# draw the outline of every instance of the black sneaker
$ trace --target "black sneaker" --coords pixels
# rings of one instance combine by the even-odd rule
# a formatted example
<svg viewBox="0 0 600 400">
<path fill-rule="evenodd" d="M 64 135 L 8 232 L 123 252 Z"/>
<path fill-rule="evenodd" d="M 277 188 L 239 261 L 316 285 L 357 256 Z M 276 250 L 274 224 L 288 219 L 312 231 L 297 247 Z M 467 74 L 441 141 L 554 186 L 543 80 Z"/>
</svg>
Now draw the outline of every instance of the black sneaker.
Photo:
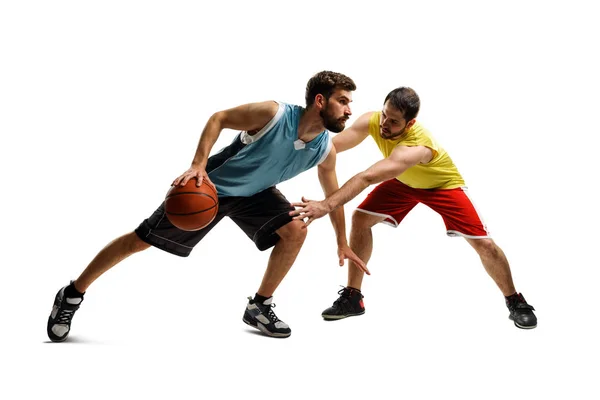
<svg viewBox="0 0 600 400">
<path fill-rule="evenodd" d="M 291 330 L 287 324 L 279 319 L 275 314 L 273 309 L 276 305 L 272 303 L 273 297 L 267 298 L 262 304 L 253 300 L 252 297 L 248 297 L 249 302 L 248 303 L 242 320 L 247 324 L 259 330 L 268 336 L 284 338 L 291 336 Z"/>
<path fill-rule="evenodd" d="M 365 309 L 363 301 L 363 296 L 359 290 L 350 287 L 346 287 L 338 291 L 339 297 L 332 306 L 323 311 L 322 316 L 325 320 L 337 320 L 352 316 L 357 316 L 365 313 Z"/>
<path fill-rule="evenodd" d="M 83 300 L 83 297 L 67 297 L 63 294 L 67 286 L 61 288 L 56 295 L 52 311 L 49 317 L 47 327 L 47 333 L 51 341 L 56 342 L 62 342 L 66 339 L 70 331 L 71 322 L 75 312 L 79 309 L 80 305 Z"/>
<path fill-rule="evenodd" d="M 528 304 L 521 293 L 515 294 L 506 299 L 506 304 L 510 312 L 509 319 L 513 320 L 515 325 L 519 328 L 526 329 L 534 329 L 537 325 L 537 319 L 534 313 L 533 314 L 534 307 Z"/>
</svg>

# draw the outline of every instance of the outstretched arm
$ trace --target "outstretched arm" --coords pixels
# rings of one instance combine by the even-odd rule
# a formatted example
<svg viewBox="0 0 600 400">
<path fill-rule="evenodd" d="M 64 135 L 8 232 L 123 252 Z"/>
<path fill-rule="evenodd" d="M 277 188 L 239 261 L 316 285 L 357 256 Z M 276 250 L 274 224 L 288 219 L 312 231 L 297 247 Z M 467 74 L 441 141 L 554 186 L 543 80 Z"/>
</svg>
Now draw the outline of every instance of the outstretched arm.
<svg viewBox="0 0 600 400">
<path fill-rule="evenodd" d="M 373 112 L 368 112 L 359 117 L 351 126 L 335 136 L 333 139 L 333 144 L 338 153 L 353 148 L 363 141 L 369 134 L 368 128 L 369 126 L 369 120 Z"/>
<path fill-rule="evenodd" d="M 278 109 L 278 104 L 273 101 L 265 101 L 267 102 L 245 104 L 237 107 L 217 112 L 210 117 L 201 135 L 194 158 L 189 169 L 173 181 L 172 185 L 179 185 L 184 186 L 190 179 L 194 178 L 198 179 L 196 185 L 200 186 L 203 179 L 209 179 L 205 170 L 209 155 L 212 148 L 223 129 L 229 129 L 249 131 L 262 129 L 275 115 Z"/>
<path fill-rule="evenodd" d="M 339 207 L 330 213 L 330 219 L 336 235 L 338 250 L 339 265 L 343 267 L 345 259 L 349 259 L 355 262 L 357 266 L 369 275 L 371 275 L 365 264 L 351 249 L 348 245 L 346 234 L 344 208 Z M 318 176 L 324 193 L 326 197 L 333 194 L 339 187 L 335 168 L 336 160 L 336 150 L 334 145 L 328 156 L 318 167 Z M 302 201 L 307 201 L 303 197 Z"/>
<path fill-rule="evenodd" d="M 354 176 L 332 195 L 328 195 L 326 199 L 322 201 L 308 201 L 293 204 L 297 209 L 289 214 L 296 216 L 295 219 L 308 218 L 307 225 L 313 220 L 319 218 L 345 204 L 359 194 L 370 185 L 382 182 L 400 175 L 409 168 L 419 163 L 426 163 L 430 161 L 432 157 L 432 152 L 429 148 L 422 146 L 416 146 L 412 147 L 404 146 L 398 146 L 387 158 L 376 163 L 364 171 Z"/>
</svg>

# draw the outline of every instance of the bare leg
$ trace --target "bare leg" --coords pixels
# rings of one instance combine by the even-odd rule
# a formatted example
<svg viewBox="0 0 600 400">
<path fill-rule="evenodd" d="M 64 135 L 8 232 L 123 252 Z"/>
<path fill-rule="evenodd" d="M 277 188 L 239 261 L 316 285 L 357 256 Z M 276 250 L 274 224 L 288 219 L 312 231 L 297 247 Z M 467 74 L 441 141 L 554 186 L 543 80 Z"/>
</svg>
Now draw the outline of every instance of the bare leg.
<svg viewBox="0 0 600 400">
<path fill-rule="evenodd" d="M 350 238 L 350 246 L 357 256 L 367 264 L 371 256 L 373 247 L 372 227 L 383 220 L 383 217 L 371 215 L 357 210 L 353 214 Z M 349 261 L 348 272 L 348 286 L 357 289 L 361 289 L 364 273 L 361 269 L 356 266 L 354 262 Z"/>
<path fill-rule="evenodd" d="M 129 256 L 140 251 L 147 249 L 150 245 L 142 241 L 135 232 L 131 232 L 112 241 L 100 251 L 74 283 L 75 288 L 80 292 L 85 292 L 92 283 L 105 272 Z"/>
<path fill-rule="evenodd" d="M 510 296 L 516 292 L 513 282 L 508 261 L 504 253 L 495 243 L 492 239 L 471 239 L 467 238 L 468 243 L 476 250 L 480 257 L 484 267 L 487 272 L 492 278 L 500 289 L 504 296 Z"/>
<path fill-rule="evenodd" d="M 307 229 L 303 229 L 304 222 L 300 221 L 292 221 L 276 231 L 281 238 L 272 250 L 266 270 L 259 289 L 257 293 L 262 296 L 267 297 L 271 297 L 292 266 L 303 244 L 306 237 Z"/>
</svg>

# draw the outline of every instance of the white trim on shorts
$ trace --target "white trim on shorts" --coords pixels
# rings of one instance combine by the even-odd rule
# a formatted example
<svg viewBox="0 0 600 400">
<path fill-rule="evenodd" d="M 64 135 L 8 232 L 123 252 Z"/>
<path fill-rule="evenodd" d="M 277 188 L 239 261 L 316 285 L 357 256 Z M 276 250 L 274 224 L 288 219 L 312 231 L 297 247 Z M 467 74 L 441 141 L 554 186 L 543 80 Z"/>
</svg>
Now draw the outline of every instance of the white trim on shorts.
<svg viewBox="0 0 600 400">
<path fill-rule="evenodd" d="M 491 236 L 489 234 L 485 236 L 479 236 L 467 235 L 455 230 L 447 230 L 446 234 L 450 237 L 463 237 L 469 239 L 486 239 L 490 238 L 491 240 Z"/>
<path fill-rule="evenodd" d="M 358 211 L 371 215 L 375 216 L 384 217 L 385 219 L 379 222 L 392 227 L 396 227 L 400 224 L 390 215 L 364 210 L 365 209 L 356 208 L 356 211 Z M 390 219 L 394 222 L 387 221 L 387 219 Z"/>
</svg>

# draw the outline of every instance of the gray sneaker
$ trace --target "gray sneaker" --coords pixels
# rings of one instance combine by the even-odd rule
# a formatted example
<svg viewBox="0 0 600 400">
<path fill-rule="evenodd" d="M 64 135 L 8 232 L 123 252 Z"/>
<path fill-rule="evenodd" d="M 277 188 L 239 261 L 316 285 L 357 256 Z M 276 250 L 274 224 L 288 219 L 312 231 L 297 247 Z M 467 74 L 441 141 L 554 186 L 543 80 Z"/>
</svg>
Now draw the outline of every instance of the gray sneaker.
<svg viewBox="0 0 600 400">
<path fill-rule="evenodd" d="M 66 286 L 61 288 L 56 295 L 52 311 L 49 317 L 47 327 L 47 334 L 51 341 L 56 342 L 62 342 L 66 339 L 70 331 L 70 327 L 73 316 L 80 306 L 81 302 L 83 301 L 83 297 L 77 297 L 71 298 L 65 297 L 64 293 Z"/>
<path fill-rule="evenodd" d="M 272 302 L 274 297 L 270 297 L 261 304 L 253 300 L 252 297 L 248 297 L 249 302 L 248 303 L 242 320 L 248 325 L 257 329 L 269 336 L 283 338 L 291 336 L 291 330 L 287 324 L 279 319 L 275 314 L 273 310 L 275 306 Z"/>
</svg>

